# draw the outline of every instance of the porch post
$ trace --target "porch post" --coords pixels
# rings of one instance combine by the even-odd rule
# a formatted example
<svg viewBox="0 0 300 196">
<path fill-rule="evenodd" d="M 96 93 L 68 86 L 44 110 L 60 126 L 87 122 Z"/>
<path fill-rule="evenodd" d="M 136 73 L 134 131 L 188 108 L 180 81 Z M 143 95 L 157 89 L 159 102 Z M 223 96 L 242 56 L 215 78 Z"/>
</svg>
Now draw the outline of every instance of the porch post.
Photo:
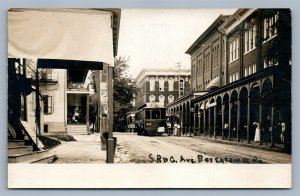
<svg viewBox="0 0 300 196">
<path fill-rule="evenodd" d="M 108 140 L 107 159 L 107 163 L 114 163 L 114 157 L 115 149 L 113 135 L 113 75 L 114 67 L 110 66 L 108 66 L 108 78 L 107 82 L 108 86 L 108 130 L 109 136 Z"/>
<path fill-rule="evenodd" d="M 261 130 L 263 129 L 262 118 L 262 101 L 260 97 L 259 106 L 259 118 L 260 132 L 260 145 L 264 144 L 263 143 L 262 138 L 263 140 L 262 136 L 262 132 L 266 130 Z"/>
<path fill-rule="evenodd" d="M 275 118 L 274 111 L 274 107 L 272 104 L 271 113 L 271 128 L 272 126 L 271 135 L 271 147 L 274 147 L 274 137 L 275 135 L 274 130 L 275 132 L 274 123 L 274 116 Z"/>
<path fill-rule="evenodd" d="M 239 138 L 240 124 L 240 100 L 238 97 L 237 104 L 237 124 L 236 128 L 237 132 L 237 140 L 239 143 L 240 136 Z M 244 130 L 242 129 L 241 129 L 242 131 Z"/>
<path fill-rule="evenodd" d="M 221 111 L 222 109 L 222 140 L 224 140 L 224 122 L 225 116 L 224 118 L 225 105 L 223 102 L 221 106 L 222 107 Z"/>
<path fill-rule="evenodd" d="M 250 122 L 250 96 L 248 96 L 247 100 L 248 98 L 247 107 L 247 142 L 250 143 L 250 125 L 251 127 Z"/>
<path fill-rule="evenodd" d="M 87 133 L 90 133 L 89 122 L 89 94 L 87 94 L 86 107 L 86 121 L 87 129 Z"/>
<path fill-rule="evenodd" d="M 208 129 L 209 137 L 211 137 L 211 108 L 208 108 Z"/>
<path fill-rule="evenodd" d="M 215 105 L 214 108 L 214 123 L 213 127 L 214 133 L 214 137 L 216 140 L 216 124 L 217 110 L 217 105 Z"/>
<path fill-rule="evenodd" d="M 206 109 L 203 109 L 203 113 L 204 117 L 203 115 L 204 123 L 203 130 L 204 136 L 205 138 L 206 134 Z"/>
<path fill-rule="evenodd" d="M 231 140 L 231 117 L 232 103 L 233 102 L 229 101 L 229 115 L 228 130 L 228 140 Z"/>
</svg>

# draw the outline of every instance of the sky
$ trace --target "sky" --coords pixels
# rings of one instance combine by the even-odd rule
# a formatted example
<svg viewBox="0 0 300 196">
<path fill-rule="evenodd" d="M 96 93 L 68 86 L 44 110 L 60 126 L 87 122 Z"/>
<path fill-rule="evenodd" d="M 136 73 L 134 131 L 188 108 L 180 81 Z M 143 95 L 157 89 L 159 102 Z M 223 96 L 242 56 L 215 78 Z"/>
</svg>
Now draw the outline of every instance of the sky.
<svg viewBox="0 0 300 196">
<path fill-rule="evenodd" d="M 220 14 L 226 15 L 235 13 L 236 9 L 122 9 L 119 35 L 118 56 L 129 57 L 129 65 L 130 65 L 127 75 L 135 78 L 143 68 L 166 68 L 177 69 L 176 64 L 180 61 L 182 65 L 181 69 L 190 69 L 190 56 L 184 53 L 193 43 L 212 23 Z"/>
</svg>

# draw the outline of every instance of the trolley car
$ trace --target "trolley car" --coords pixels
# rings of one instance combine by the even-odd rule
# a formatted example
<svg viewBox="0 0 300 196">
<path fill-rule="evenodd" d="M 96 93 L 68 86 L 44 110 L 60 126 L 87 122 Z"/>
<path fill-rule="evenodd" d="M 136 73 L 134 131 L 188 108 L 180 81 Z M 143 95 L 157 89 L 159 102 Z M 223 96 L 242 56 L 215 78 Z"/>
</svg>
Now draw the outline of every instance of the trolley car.
<svg viewBox="0 0 300 196">
<path fill-rule="evenodd" d="M 166 132 L 165 131 L 166 119 L 166 110 L 162 103 L 154 102 L 150 102 L 152 103 L 147 103 L 140 107 L 136 113 L 135 115 L 136 119 L 136 125 L 137 129 L 141 130 L 143 135 L 151 135 L 149 136 L 157 135 L 161 135 Z"/>
</svg>

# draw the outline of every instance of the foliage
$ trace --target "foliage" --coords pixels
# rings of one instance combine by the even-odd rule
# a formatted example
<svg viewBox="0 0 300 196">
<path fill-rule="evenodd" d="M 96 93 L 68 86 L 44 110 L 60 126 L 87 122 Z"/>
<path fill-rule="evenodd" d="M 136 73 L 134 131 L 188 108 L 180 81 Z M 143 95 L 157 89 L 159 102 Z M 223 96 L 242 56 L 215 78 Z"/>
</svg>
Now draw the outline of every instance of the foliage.
<svg viewBox="0 0 300 196">
<path fill-rule="evenodd" d="M 126 114 L 134 109 L 132 103 L 133 99 L 137 92 L 137 89 L 136 84 L 133 78 L 128 76 L 127 73 L 128 67 L 129 69 L 129 63 L 128 65 L 129 58 L 121 57 L 116 57 L 114 63 L 115 66 L 114 71 L 114 94 L 113 92 L 114 100 L 114 130 L 121 126 L 122 130 L 126 124 Z"/>
</svg>

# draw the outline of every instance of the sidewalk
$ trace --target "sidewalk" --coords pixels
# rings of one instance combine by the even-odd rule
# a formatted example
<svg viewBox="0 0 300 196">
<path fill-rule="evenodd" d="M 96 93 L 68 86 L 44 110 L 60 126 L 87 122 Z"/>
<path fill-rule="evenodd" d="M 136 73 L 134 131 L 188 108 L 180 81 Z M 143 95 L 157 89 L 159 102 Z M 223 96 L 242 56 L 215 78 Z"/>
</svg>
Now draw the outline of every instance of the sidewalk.
<svg viewBox="0 0 300 196">
<path fill-rule="evenodd" d="M 52 164 L 69 163 L 95 163 L 97 164 L 102 163 L 106 163 L 106 151 L 102 151 L 101 148 L 100 140 L 100 136 L 99 132 L 94 134 L 88 135 L 74 135 L 74 138 L 78 141 L 66 142 L 62 142 L 62 144 L 52 149 L 51 150 L 52 153 L 56 155 L 58 159 Z"/>
<path fill-rule="evenodd" d="M 271 148 L 270 144 L 269 142 L 267 146 L 266 145 L 264 142 L 261 146 L 259 143 L 250 143 L 250 144 L 245 141 L 243 142 L 239 142 L 232 140 L 231 141 L 227 140 L 223 140 L 220 138 L 215 139 L 215 138 L 212 137 L 196 136 L 183 135 L 182 137 L 195 137 L 201 139 L 218 143 L 225 144 L 240 146 L 244 146 L 247 147 L 260 149 L 270 151 L 285 153 L 284 150 L 283 145 L 278 145 Z"/>
</svg>

